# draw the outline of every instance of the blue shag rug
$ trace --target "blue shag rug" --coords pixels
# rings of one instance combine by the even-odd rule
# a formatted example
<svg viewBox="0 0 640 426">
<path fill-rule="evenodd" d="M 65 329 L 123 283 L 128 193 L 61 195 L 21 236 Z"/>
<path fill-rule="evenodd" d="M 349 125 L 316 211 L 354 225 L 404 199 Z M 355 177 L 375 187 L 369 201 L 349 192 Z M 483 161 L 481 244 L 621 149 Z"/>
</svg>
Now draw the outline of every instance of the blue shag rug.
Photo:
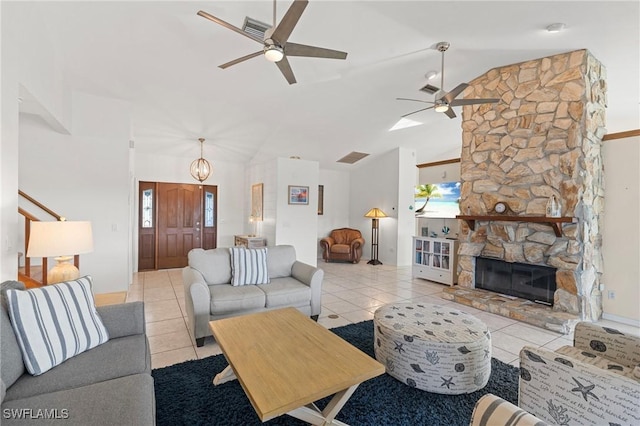
<svg viewBox="0 0 640 426">
<path fill-rule="evenodd" d="M 458 395 L 444 395 L 426 392 L 408 386 L 386 374 L 377 377 L 361 384 L 339 413 L 336 418 L 352 426 L 437 425 L 468 425 L 476 401 L 486 393 L 493 393 L 517 405 L 518 369 L 493 358 L 490 380 L 485 388 L 470 394 Z M 157 425 L 204 425 L 245 426 L 262 424 L 237 380 L 215 387 L 212 383 L 213 377 L 227 366 L 224 356 L 218 355 L 199 360 L 189 361 L 151 371 L 155 381 Z M 333 329 L 332 331 L 364 352 L 373 357 L 373 321 L 366 321 Z M 292 417 L 285 415 L 264 423 L 271 426 L 280 425 L 301 426 L 306 424 Z M 316 404 L 322 409 L 330 398 L 326 398 Z"/>
</svg>

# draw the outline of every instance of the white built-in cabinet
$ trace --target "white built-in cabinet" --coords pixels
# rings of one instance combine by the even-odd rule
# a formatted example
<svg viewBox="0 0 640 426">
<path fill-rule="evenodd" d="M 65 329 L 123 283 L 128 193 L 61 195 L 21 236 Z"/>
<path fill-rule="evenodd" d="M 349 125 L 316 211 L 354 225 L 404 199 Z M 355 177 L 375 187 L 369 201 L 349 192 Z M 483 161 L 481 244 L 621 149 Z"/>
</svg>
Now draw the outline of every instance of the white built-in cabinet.
<svg viewBox="0 0 640 426">
<path fill-rule="evenodd" d="M 457 259 L 458 241 L 452 239 L 425 237 L 413 237 L 413 255 L 412 276 L 422 278 L 450 285 L 451 287 L 457 280 Z"/>
</svg>

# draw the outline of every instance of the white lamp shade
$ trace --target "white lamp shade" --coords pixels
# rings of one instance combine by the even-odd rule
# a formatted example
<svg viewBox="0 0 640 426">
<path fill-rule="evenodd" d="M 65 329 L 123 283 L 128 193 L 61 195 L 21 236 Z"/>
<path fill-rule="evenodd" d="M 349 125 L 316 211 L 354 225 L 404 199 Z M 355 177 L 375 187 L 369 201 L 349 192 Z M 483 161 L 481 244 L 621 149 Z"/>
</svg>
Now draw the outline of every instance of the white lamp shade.
<svg viewBox="0 0 640 426">
<path fill-rule="evenodd" d="M 47 257 L 64 256 L 88 253 L 93 251 L 93 243 L 91 223 L 88 221 L 35 221 L 31 223 L 29 243 L 27 257 Z"/>
</svg>

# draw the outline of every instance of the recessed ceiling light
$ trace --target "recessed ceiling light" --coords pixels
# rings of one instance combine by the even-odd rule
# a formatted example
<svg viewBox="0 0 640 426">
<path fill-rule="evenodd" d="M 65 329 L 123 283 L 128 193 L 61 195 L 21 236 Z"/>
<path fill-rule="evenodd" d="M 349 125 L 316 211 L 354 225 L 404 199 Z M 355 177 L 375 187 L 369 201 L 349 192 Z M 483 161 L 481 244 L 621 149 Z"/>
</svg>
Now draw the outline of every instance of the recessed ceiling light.
<svg viewBox="0 0 640 426">
<path fill-rule="evenodd" d="M 389 131 L 393 131 L 411 127 L 422 125 L 423 123 L 413 120 L 405 118 L 401 118 L 393 127 L 389 129 Z"/>
<path fill-rule="evenodd" d="M 431 70 L 425 74 L 425 77 L 430 80 L 436 77 L 438 73 L 436 72 L 438 71 Z"/>
<path fill-rule="evenodd" d="M 561 32 L 566 28 L 566 24 L 562 23 L 555 23 L 548 25 L 546 28 L 548 32 L 555 33 Z"/>
</svg>

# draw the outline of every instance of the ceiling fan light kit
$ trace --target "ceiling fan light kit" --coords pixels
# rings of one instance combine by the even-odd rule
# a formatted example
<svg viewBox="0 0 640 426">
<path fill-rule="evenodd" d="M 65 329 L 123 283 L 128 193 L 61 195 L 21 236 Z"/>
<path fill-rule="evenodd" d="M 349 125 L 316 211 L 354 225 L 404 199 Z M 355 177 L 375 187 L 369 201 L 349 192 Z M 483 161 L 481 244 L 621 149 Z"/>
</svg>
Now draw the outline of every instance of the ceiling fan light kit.
<svg viewBox="0 0 640 426">
<path fill-rule="evenodd" d="M 282 48 L 274 44 L 269 45 L 265 44 L 264 51 L 264 55 L 267 60 L 271 62 L 278 62 L 282 60 L 284 56 L 284 52 Z"/>
<path fill-rule="evenodd" d="M 457 117 L 452 107 L 456 106 L 480 104 L 493 103 L 499 102 L 499 99 L 455 99 L 468 87 L 468 83 L 461 83 L 452 90 L 448 92 L 444 92 L 444 54 L 450 46 L 450 43 L 442 41 L 436 44 L 436 50 L 442 53 L 441 68 L 441 86 L 439 89 L 429 84 L 419 90 L 436 95 L 434 101 L 425 101 L 416 99 L 396 98 L 398 100 L 406 100 L 430 104 L 434 104 L 401 116 L 404 117 L 429 109 L 433 109 L 437 112 L 444 113 L 451 119 Z"/>
<path fill-rule="evenodd" d="M 199 11 L 197 14 L 228 29 L 243 35 L 263 45 L 263 50 L 249 54 L 219 66 L 224 69 L 263 54 L 268 61 L 274 62 L 289 84 L 295 84 L 296 80 L 287 57 L 292 56 L 337 59 L 345 60 L 348 53 L 319 47 L 288 42 L 289 37 L 297 24 L 308 3 L 308 0 L 294 0 L 280 22 L 276 27 L 276 0 L 273 4 L 273 26 L 266 31 L 262 40 L 254 34 L 243 30 L 228 23 L 204 11 Z"/>
<path fill-rule="evenodd" d="M 434 110 L 437 112 L 446 112 L 449 108 L 450 107 L 446 104 L 442 103 L 441 104 L 435 105 Z"/>
</svg>

